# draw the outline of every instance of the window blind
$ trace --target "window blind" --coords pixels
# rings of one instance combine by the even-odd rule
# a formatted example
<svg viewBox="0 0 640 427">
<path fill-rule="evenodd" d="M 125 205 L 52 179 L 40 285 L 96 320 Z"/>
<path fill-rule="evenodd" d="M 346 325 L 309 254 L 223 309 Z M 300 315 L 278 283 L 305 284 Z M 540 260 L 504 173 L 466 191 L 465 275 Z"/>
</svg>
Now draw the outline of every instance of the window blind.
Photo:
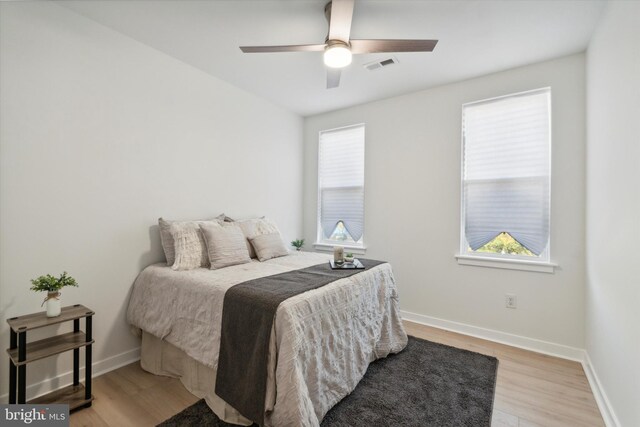
<svg viewBox="0 0 640 427">
<path fill-rule="evenodd" d="M 475 251 L 492 240 L 502 232 L 506 232 L 535 255 L 542 254 L 549 241 L 550 176 L 550 89 L 544 89 L 478 103 L 468 104 L 463 107 L 463 133 L 464 151 L 463 164 L 464 230 L 467 243 Z"/>
<path fill-rule="evenodd" d="M 339 221 L 343 221 L 346 230 L 356 242 L 361 239 L 364 229 L 364 125 L 353 126 L 321 132 L 319 142 L 319 214 L 323 237 L 328 239 Z"/>
</svg>

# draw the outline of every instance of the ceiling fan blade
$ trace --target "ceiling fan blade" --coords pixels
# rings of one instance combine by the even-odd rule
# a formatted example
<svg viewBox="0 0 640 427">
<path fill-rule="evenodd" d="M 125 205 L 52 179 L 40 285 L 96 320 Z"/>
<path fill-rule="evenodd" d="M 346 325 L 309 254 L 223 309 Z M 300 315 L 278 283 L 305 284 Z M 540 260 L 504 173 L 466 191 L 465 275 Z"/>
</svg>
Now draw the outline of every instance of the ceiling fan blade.
<svg viewBox="0 0 640 427">
<path fill-rule="evenodd" d="M 389 39 L 370 39 L 368 40 L 350 40 L 351 50 L 353 54 L 390 52 L 432 52 L 439 40 L 433 40 Z"/>
<path fill-rule="evenodd" d="M 262 53 L 285 52 L 315 52 L 324 51 L 326 44 L 319 44 L 317 45 L 293 45 L 271 46 L 241 46 L 240 49 L 245 53 Z"/>
<path fill-rule="evenodd" d="M 329 12 L 330 14 L 329 31 L 328 40 L 340 40 L 346 43 L 350 42 L 349 41 L 354 5 L 354 0 L 331 0 L 333 1 L 326 6 L 331 8 Z"/>
<path fill-rule="evenodd" d="M 327 89 L 334 88 L 339 86 L 341 73 L 341 69 L 333 68 L 327 68 Z"/>
</svg>

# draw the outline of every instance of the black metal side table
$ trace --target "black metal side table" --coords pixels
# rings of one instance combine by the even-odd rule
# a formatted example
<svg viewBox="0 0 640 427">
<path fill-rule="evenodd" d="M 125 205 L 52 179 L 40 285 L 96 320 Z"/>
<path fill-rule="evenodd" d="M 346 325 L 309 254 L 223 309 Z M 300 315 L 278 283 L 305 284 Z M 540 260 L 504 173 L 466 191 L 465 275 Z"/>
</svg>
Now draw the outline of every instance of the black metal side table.
<svg viewBox="0 0 640 427">
<path fill-rule="evenodd" d="M 10 358 L 10 379 L 9 404 L 26 404 L 26 365 L 35 361 L 68 351 L 73 350 L 73 384 L 27 402 L 34 404 L 51 404 L 56 403 L 69 404 L 70 410 L 91 406 L 93 398 L 91 393 L 92 359 L 92 317 L 95 313 L 83 305 L 77 304 L 72 306 L 62 307 L 60 316 L 54 317 L 46 317 L 46 311 L 12 318 L 6 320 L 10 327 L 10 348 L 6 350 Z M 27 331 L 73 320 L 74 327 L 72 332 L 67 333 L 27 343 Z M 85 347 L 85 382 L 84 387 L 80 382 L 79 374 L 80 368 L 80 347 Z M 80 322 L 81 318 L 85 318 L 85 332 L 80 331 Z"/>
</svg>

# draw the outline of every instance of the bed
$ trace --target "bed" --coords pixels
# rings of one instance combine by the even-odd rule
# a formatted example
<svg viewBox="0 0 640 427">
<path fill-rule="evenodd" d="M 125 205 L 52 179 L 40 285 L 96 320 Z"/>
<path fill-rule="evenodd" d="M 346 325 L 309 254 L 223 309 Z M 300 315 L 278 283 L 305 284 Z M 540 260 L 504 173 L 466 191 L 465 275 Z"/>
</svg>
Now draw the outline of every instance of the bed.
<svg viewBox="0 0 640 427">
<path fill-rule="evenodd" d="M 397 292 L 391 266 L 383 263 L 354 275 L 287 299 L 278 306 L 269 341 L 267 383 L 264 419 L 264 426 L 319 426 L 325 414 L 338 402 L 355 388 L 372 361 L 400 351 L 407 345 L 407 337 L 400 318 Z M 250 426 L 250 421 L 214 393 L 218 360 L 223 302 L 226 291 L 234 285 L 258 278 L 300 269 L 328 262 L 329 257 L 323 254 L 296 252 L 263 262 L 254 260 L 250 263 L 213 270 L 202 268 L 186 271 L 174 271 L 163 263 L 148 266 L 135 281 L 127 313 L 129 324 L 142 335 L 141 366 L 150 373 L 179 377 L 187 389 L 199 397 L 203 397 L 214 412 L 225 422 Z"/>
</svg>

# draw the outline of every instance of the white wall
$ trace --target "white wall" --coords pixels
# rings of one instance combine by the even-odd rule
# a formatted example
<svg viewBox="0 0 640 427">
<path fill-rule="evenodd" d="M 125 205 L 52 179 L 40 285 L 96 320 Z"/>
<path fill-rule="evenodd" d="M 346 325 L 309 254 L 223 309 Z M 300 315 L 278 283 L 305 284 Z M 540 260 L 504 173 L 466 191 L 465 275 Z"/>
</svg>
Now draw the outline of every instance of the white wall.
<svg viewBox="0 0 640 427">
<path fill-rule="evenodd" d="M 9 336 L 5 318 L 41 310 L 42 295 L 29 291 L 29 279 L 45 273 L 57 274 L 65 270 L 77 278 L 80 288 L 63 290 L 63 304 L 82 303 L 95 310 L 95 359 L 100 370 L 135 357 L 136 339 L 129 333 L 125 318 L 129 290 L 140 269 L 163 258 L 156 225 L 157 218 L 192 219 L 212 217 L 224 211 L 231 216 L 268 215 L 279 224 L 286 239 L 298 237 L 302 229 L 302 118 L 50 2 L 2 2 L 0 28 L 1 111 L 0 234 L 0 342 L 7 348 Z M 68 371 L 72 363 L 68 355 L 28 366 L 28 380 L 32 384 Z M 7 393 L 7 357 L 3 350 L 0 359 L 0 395 Z M 31 387 L 30 396 L 45 388 Z"/>
<path fill-rule="evenodd" d="M 365 174 L 365 242 L 368 247 L 367 257 L 389 260 L 393 265 L 398 284 L 402 310 L 573 347 L 584 348 L 584 126 L 585 104 L 584 54 L 567 57 L 423 91 L 311 117 L 305 118 L 305 198 L 304 223 L 305 237 L 311 243 L 316 237 L 317 181 L 317 139 L 320 130 L 362 122 L 366 123 Z M 459 249 L 460 217 L 461 107 L 463 103 L 547 86 L 551 86 L 553 114 L 551 256 L 560 266 L 554 274 L 527 272 L 458 265 L 454 257 Z M 515 293 L 518 298 L 518 309 L 505 309 L 505 293 Z"/>
<path fill-rule="evenodd" d="M 638 260 L 638 246 L 640 239 L 640 104 L 640 2 L 610 2 L 588 49 L 587 60 L 587 91 L 588 95 L 587 146 L 587 335 L 586 343 L 592 366 L 609 401 L 620 426 L 640 426 L 640 287 L 640 264 Z"/>
</svg>

